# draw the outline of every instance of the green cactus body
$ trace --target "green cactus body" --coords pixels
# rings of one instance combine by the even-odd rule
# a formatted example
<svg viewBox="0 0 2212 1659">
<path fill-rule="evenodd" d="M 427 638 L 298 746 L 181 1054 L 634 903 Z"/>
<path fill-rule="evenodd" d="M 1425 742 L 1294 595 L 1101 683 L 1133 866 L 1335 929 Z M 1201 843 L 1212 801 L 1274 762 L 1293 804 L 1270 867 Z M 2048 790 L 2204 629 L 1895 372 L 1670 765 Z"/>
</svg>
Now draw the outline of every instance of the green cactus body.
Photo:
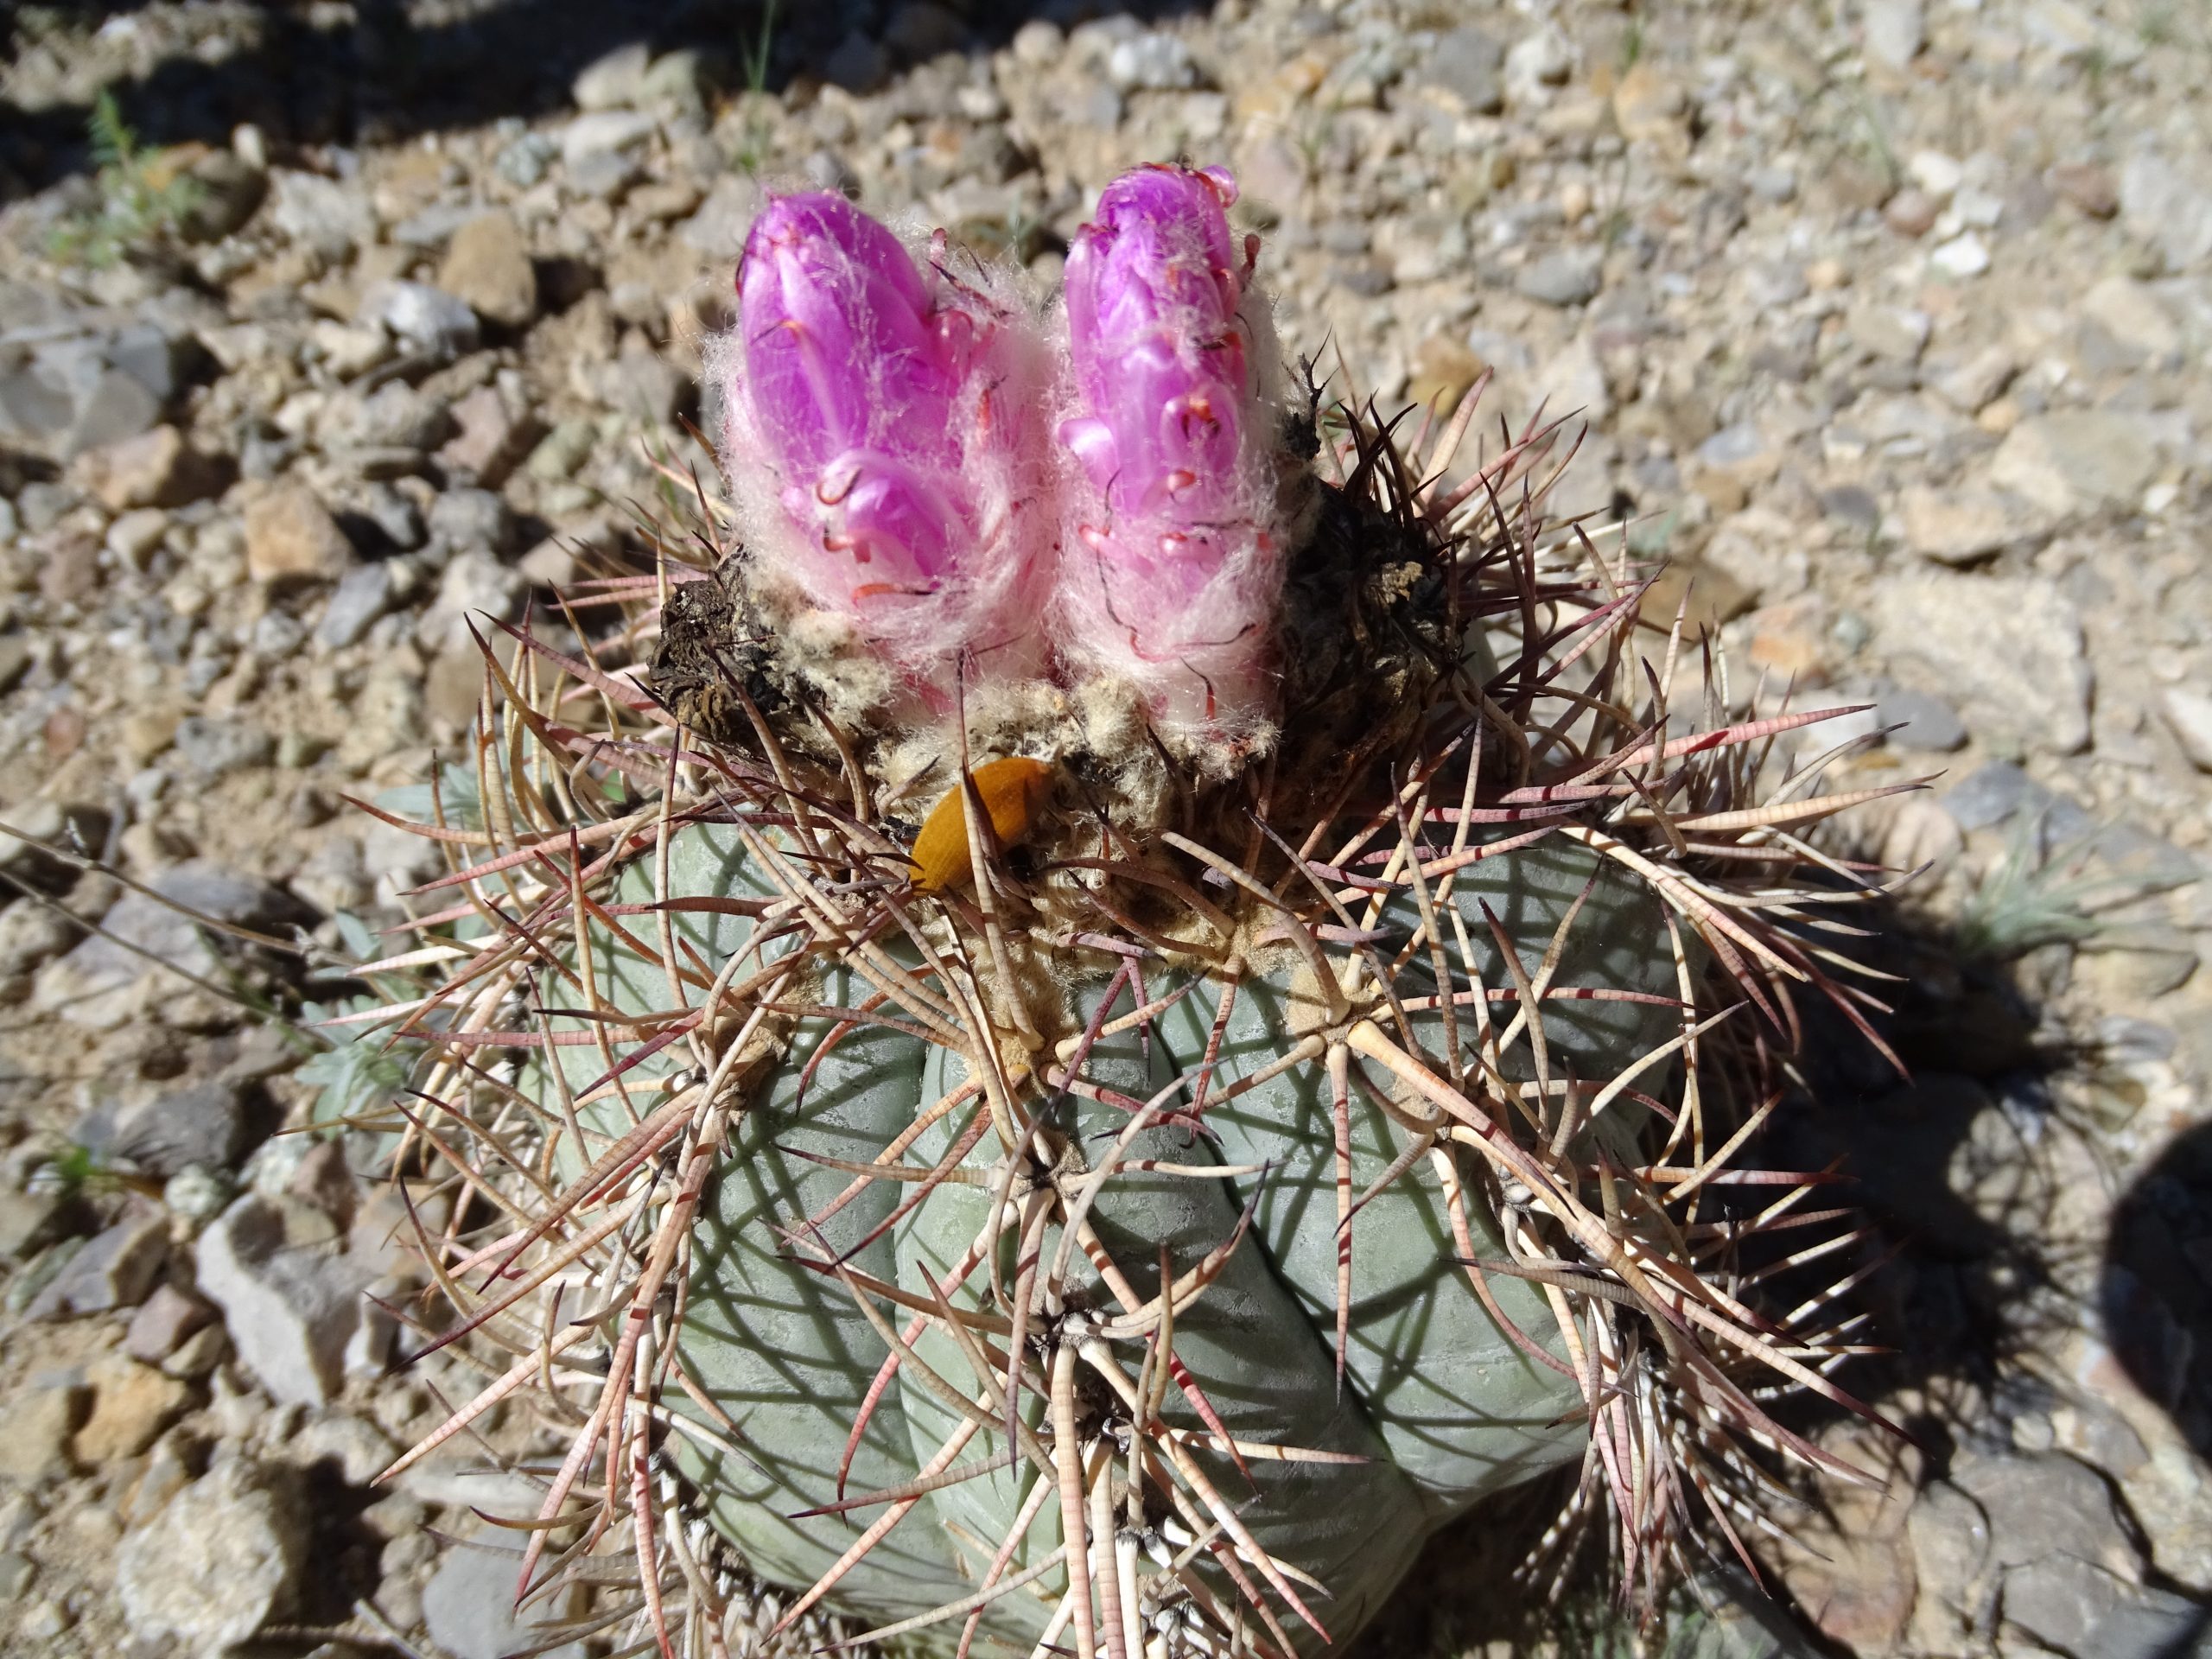
<svg viewBox="0 0 2212 1659">
<path fill-rule="evenodd" d="M 1248 1205 L 1251 1235 L 1174 1326 L 1176 1352 L 1224 1427 L 1249 1446 L 1304 1448 L 1357 1461 L 1234 1461 L 1211 1447 L 1192 1454 L 1211 1479 L 1250 1513 L 1250 1531 L 1268 1554 L 1329 1587 L 1308 1604 L 1332 1630 L 1362 1625 L 1408 1567 L 1425 1536 L 1481 1497 L 1580 1455 L 1586 1434 L 1575 1383 L 1517 1348 L 1470 1288 L 1439 1179 L 1421 1168 L 1374 1192 L 1356 1219 L 1343 1386 L 1334 1357 L 1338 1234 L 1332 1090 L 1321 1064 L 1301 1065 L 1239 1090 L 1282 1057 L 1317 1014 L 1294 966 L 1241 976 L 1202 1112 L 1144 1128 L 1124 1150 L 1125 1161 L 1258 1167 L 1220 1179 L 1117 1168 L 1099 1186 L 1090 1220 L 1115 1260 L 1148 1266 L 1161 1248 L 1179 1276 L 1230 1240 Z M 969 1353 L 940 1325 L 913 1337 L 913 1358 L 941 1381 L 933 1388 L 907 1365 L 868 1410 L 869 1390 L 891 1349 L 825 1262 L 969 1310 L 988 1305 L 987 1270 L 960 1271 L 1005 1195 L 991 1184 L 911 1185 L 869 1183 L 817 1230 L 806 1224 L 854 1182 L 847 1166 L 867 1164 L 968 1075 L 959 1056 L 901 1031 L 853 1026 L 801 1018 L 745 1105 L 695 1231 L 678 1357 L 702 1391 L 739 1429 L 734 1451 L 679 1436 L 677 1457 L 713 1522 L 762 1576 L 801 1591 L 830 1570 L 887 1505 L 802 1517 L 798 1512 L 905 1485 L 962 1426 L 944 1389 L 975 1385 Z M 1669 995 L 1675 974 L 1656 900 L 1580 849 L 1536 846 L 1475 864 L 1447 899 L 1476 939 L 1477 983 L 1508 984 L 1482 910 L 1487 905 L 1532 975 L 1580 899 L 1554 982 Z M 973 1593 L 1004 1541 L 1015 1539 L 1002 1572 L 1017 1576 L 1060 1548 L 1062 1514 L 1049 1500 L 1015 1533 L 1041 1474 L 1019 1463 L 934 1491 L 841 1580 L 840 1605 L 883 1623 L 912 1617 Z M 1093 1043 L 1082 1077 L 1122 1104 L 1058 1092 L 1048 1115 L 1078 1161 L 1113 1144 L 1137 1102 L 1156 1099 L 1187 1116 L 1224 990 L 1200 975 L 1154 1020 Z M 1671 1001 L 1547 1003 L 1549 1064 L 1588 1077 L 1608 1077 L 1663 1042 L 1681 1016 Z M 730 828 L 698 824 L 671 837 L 667 892 L 681 899 L 773 901 Z M 1351 1191 L 1363 1193 L 1404 1149 L 1425 1107 L 1355 1095 L 1349 1102 Z M 669 1007 L 664 969 L 601 930 L 593 934 L 593 975 L 605 1007 Z M 755 939 L 751 916 L 677 910 L 670 919 L 678 953 L 719 974 Z M 1052 1620 L 1058 1580 L 993 1601 L 982 1629 L 1016 1645 L 1035 1641 Z M 1557 1354 L 1560 1338 L 1541 1286 L 1493 1274 L 1491 1291 L 1509 1319 Z M 945 1160 L 965 1117 L 950 1112 L 913 1140 L 904 1163 L 918 1171 Z M 867 987 L 850 968 L 837 968 L 808 994 L 823 1006 L 856 1007 Z M 1479 1197 L 1461 1201 L 1477 1252 L 1503 1256 L 1497 1219 Z M 563 1049 L 568 1086 L 586 1089 L 608 1069 L 595 1045 Z M 1194 1535 L 1188 1516 L 1147 1515 L 1147 1547 L 1171 1550 Z M 630 866 L 614 899 L 643 906 L 658 880 L 649 857 Z M 988 1183 L 1002 1149 L 986 1130 L 958 1166 Z M 673 1069 L 658 1055 L 631 1073 L 648 1106 Z M 1082 1300 L 1103 1315 L 1114 1298 L 1075 1253 Z M 1416 956 L 1397 988 L 1406 996 L 1433 995 L 1431 962 Z M 1206 1423 L 1173 1389 L 1168 1422 L 1203 1441 Z M 1004 1449 L 1003 1431 L 974 1433 L 957 1466 Z M 1482 1191 L 1473 1158 L 1442 1147 L 1465 1194 Z M 612 1138 L 632 1119 L 606 1103 L 591 1109 L 588 1126 Z M 1441 1016 L 1413 1016 L 1421 1048 L 1443 1052 Z M 1096 981 L 1073 998 L 1075 1026 L 1103 1014 Z M 1014 1237 L 995 1243 L 1002 1278 L 1021 1271 Z M 674 1406 L 720 1440 L 709 1414 L 677 1395 Z M 1031 1432 L 1047 1432 L 1041 1401 L 1020 1407 Z M 1141 1344 L 1121 1344 L 1129 1377 L 1140 1370 Z M 1039 1238 L 1046 1255 L 1060 1246 L 1056 1225 Z M 1135 1007 L 1125 989 L 1103 1017 Z"/>
</svg>

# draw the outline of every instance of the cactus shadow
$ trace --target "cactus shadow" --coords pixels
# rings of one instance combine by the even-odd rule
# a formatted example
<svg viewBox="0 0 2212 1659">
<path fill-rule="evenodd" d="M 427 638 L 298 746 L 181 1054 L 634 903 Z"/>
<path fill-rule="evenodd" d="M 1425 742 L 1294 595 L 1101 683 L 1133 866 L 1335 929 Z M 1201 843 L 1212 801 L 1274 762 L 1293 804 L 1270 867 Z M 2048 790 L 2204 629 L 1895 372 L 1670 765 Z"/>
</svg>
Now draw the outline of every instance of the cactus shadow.
<svg viewBox="0 0 2212 1659">
<path fill-rule="evenodd" d="M 2201 1125 L 2179 1135 L 2124 1193 L 2113 1214 L 2100 1281 L 2100 1306 L 2108 1345 L 2138 1389 L 2162 1407 L 2197 1454 L 2212 1459 L 2212 1125 Z"/>
<path fill-rule="evenodd" d="M 256 41 L 216 64 L 200 60 L 181 40 L 141 75 L 112 86 L 125 117 L 149 145 L 197 141 L 222 145 L 239 123 L 255 123 L 278 145 L 394 143 L 432 131 L 478 126 L 506 117 L 537 118 L 567 107 L 574 76 L 588 64 L 625 45 L 643 44 L 656 54 L 681 48 L 699 50 L 717 87 L 737 92 L 749 84 L 743 53 L 760 38 L 762 0 L 658 0 L 652 5 L 607 5 L 601 0 L 516 0 L 467 9 L 438 9 L 435 21 L 421 20 L 404 0 L 359 0 L 345 21 L 266 0 L 255 8 Z M 0 97 L 0 202 L 92 169 L 86 138 L 90 103 L 67 99 L 29 107 Z M 1005 45 L 1023 23 L 1040 16 L 1067 25 L 1105 11 L 1151 19 L 1198 10 L 1197 0 L 1128 0 L 1104 7 L 1075 0 L 977 0 L 958 9 L 964 29 L 950 49 L 980 54 Z M 821 79 L 846 35 L 853 8 L 777 3 L 763 86 L 778 92 L 800 78 Z M 38 10 L 79 27 L 132 22 L 145 0 L 68 0 Z M 36 42 L 23 8 L 0 8 L 0 62 L 19 62 Z M 884 0 L 863 35 L 880 41 L 896 4 Z"/>
</svg>

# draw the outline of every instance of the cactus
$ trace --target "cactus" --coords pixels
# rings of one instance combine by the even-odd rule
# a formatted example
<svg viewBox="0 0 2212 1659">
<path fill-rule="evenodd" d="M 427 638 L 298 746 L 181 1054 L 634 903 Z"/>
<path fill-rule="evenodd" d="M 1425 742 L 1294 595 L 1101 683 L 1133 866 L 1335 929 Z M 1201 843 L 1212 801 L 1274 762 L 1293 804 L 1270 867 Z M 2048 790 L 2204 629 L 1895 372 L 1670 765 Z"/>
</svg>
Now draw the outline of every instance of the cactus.
<svg viewBox="0 0 2212 1659">
<path fill-rule="evenodd" d="M 1473 417 L 1405 438 L 1350 405 L 1322 423 L 1281 402 L 1252 254 L 1229 241 L 1226 175 L 1152 168 L 1113 185 L 1071 253 L 1064 319 L 1020 310 L 1012 281 L 937 243 L 926 278 L 892 237 L 840 201 L 785 198 L 748 248 L 741 336 L 722 347 L 732 498 L 689 527 L 701 562 L 578 597 L 645 605 L 589 644 L 522 629 L 512 668 L 488 652 L 474 817 L 423 826 L 454 854 L 416 925 L 438 979 L 388 1023 L 422 1042 L 399 1171 L 460 1177 L 463 1200 L 422 1243 L 458 1313 L 434 1342 L 485 1335 L 512 1357 L 426 1447 L 523 1392 L 572 1437 L 528 1532 L 518 1592 L 632 1575 L 592 1617 L 672 1657 L 847 1625 L 945 1650 L 1293 1654 L 1347 1640 L 1391 1593 L 1426 1537 L 1491 1495 L 1566 1465 L 1582 1474 L 1525 1571 L 1541 1586 L 1590 1543 L 1649 1616 L 1713 1541 L 1732 1550 L 1781 1458 L 1848 1473 L 1766 1414 L 1775 1389 L 1844 1397 L 1825 1374 L 1849 1351 L 1821 1297 L 1766 1306 L 1758 1262 L 1820 1178 L 1735 1169 L 1777 1092 L 1800 995 L 1868 1000 L 1828 976 L 1819 912 L 1873 890 L 1802 836 L 1864 794 L 1819 794 L 1808 772 L 1764 806 L 1750 798 L 1770 746 L 1819 712 L 1730 722 L 1677 616 L 1645 618 L 1646 575 L 1545 514 L 1558 429 L 1504 431 L 1462 485 L 1440 484 Z M 1054 327 L 1069 335 L 1056 427 L 1043 378 L 995 382 L 992 434 L 961 423 L 981 362 L 1035 365 Z M 842 538 L 937 587 L 879 603 L 838 560 Z M 996 664 L 929 626 L 1034 635 Z M 782 1590 L 753 1622 L 737 1575 Z M 605 665 L 652 641 L 643 682 Z M 1033 465 L 1042 482 L 1017 505 L 999 492 Z M 1077 526 L 1054 549 L 1021 519 Z"/>
</svg>

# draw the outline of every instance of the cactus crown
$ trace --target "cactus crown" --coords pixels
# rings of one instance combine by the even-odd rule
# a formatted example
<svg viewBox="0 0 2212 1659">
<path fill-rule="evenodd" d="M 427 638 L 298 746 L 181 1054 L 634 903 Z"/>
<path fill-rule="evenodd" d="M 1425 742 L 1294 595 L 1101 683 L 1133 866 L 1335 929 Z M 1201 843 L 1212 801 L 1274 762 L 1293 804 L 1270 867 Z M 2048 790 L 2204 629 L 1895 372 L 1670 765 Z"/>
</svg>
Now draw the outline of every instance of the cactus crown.
<svg viewBox="0 0 2212 1659">
<path fill-rule="evenodd" d="M 1766 1413 L 1772 1385 L 1843 1397 L 1824 1372 L 1849 1351 L 1823 1310 L 1759 1305 L 1758 1252 L 1808 1216 L 1815 1176 L 1730 1185 L 1808 989 L 1855 1007 L 1809 931 L 1815 910 L 1872 891 L 1802 837 L 1852 801 L 1797 776 L 1770 805 L 1750 804 L 1768 748 L 1819 713 L 1730 722 L 1713 664 L 1626 561 L 1546 516 L 1560 428 L 1501 429 L 1460 484 L 1441 484 L 1477 406 L 1409 436 L 1358 407 L 1283 409 L 1251 252 L 1228 236 L 1226 175 L 1147 168 L 1111 188 L 1070 256 L 1065 359 L 1055 368 L 1013 279 L 936 240 L 925 262 L 842 201 L 790 197 L 762 216 L 741 274 L 741 336 L 723 346 L 729 505 L 706 495 L 652 577 L 607 579 L 570 598 L 623 616 L 587 645 L 524 627 L 512 669 L 487 652 L 478 821 L 427 827 L 454 855 L 416 925 L 442 978 L 391 1024 L 429 1042 L 400 1162 L 457 1198 L 422 1243 L 461 1317 L 433 1339 L 480 1333 L 512 1356 L 434 1441 L 524 1390 L 571 1436 L 528 1539 L 524 1589 L 604 1583 L 610 1553 L 635 1562 L 630 1591 L 594 1608 L 671 1653 L 722 1653 L 745 1625 L 703 1516 L 791 1599 L 779 1630 L 839 1608 L 947 1643 L 1045 1638 L 1094 1652 L 1291 1652 L 1348 1636 L 1397 1580 L 1422 1535 L 1493 1489 L 1580 1456 L 1574 1503 L 1647 1610 L 1692 1556 L 1694 1515 L 1732 1540 L 1777 1455 L 1837 1468 Z M 1381 1271 L 1430 1311 L 1425 1336 L 1362 1288 Z M 1562 1526 L 1529 1568 L 1554 1570 L 1581 1531 Z M 1498 1377 L 1496 1396 L 1460 1396 L 1457 1364 Z"/>
</svg>

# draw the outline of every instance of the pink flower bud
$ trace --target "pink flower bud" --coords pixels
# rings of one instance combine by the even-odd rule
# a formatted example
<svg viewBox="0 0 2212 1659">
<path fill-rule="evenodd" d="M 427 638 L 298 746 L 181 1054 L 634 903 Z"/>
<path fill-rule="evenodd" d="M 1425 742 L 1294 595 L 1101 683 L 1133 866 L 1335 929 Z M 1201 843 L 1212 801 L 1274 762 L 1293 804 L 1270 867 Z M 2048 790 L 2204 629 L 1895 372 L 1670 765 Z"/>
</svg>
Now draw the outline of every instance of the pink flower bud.
<svg viewBox="0 0 2212 1659">
<path fill-rule="evenodd" d="M 1272 649 L 1285 550 L 1274 459 L 1274 339 L 1264 300 L 1251 284 L 1256 238 L 1238 245 L 1224 213 L 1237 192 L 1227 171 L 1147 165 L 1116 180 L 1071 247 L 1065 272 L 1071 404 L 1056 435 L 1072 464 L 1063 467 L 1063 546 L 1059 601 L 1071 658 L 1135 685 L 1164 738 L 1227 761 L 1265 737 L 1273 695 Z"/>
<path fill-rule="evenodd" d="M 839 618 L 926 687 L 950 687 L 955 658 L 968 653 L 973 675 L 1029 673 L 1039 660 L 1035 632 L 1055 527 L 1049 505 L 1050 459 L 1040 409 L 1046 378 L 1045 353 L 1007 279 L 946 251 L 940 235 L 925 272 L 894 234 L 836 194 L 804 194 L 775 199 L 753 224 L 739 272 L 739 324 L 720 344 L 715 365 L 725 391 L 724 456 L 759 576 L 811 609 Z"/>
</svg>

